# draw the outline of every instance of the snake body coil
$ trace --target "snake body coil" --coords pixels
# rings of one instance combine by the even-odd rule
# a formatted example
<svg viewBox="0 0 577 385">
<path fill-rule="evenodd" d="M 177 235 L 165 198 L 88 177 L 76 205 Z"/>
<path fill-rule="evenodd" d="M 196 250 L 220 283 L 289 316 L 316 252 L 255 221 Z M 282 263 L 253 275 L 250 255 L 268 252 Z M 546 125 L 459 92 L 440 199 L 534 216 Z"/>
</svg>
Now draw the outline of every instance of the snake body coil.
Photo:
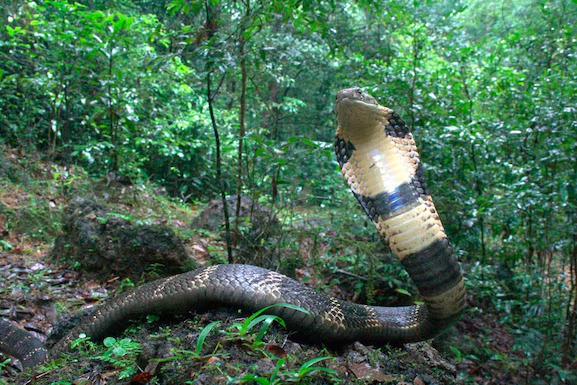
<svg viewBox="0 0 577 385">
<path fill-rule="evenodd" d="M 278 273 L 250 265 L 217 265 L 151 282 L 109 300 L 83 321 L 53 347 L 47 355 L 53 358 L 70 349 L 70 343 L 82 333 L 95 339 L 103 338 L 114 328 L 130 319 L 151 313 L 163 313 L 223 305 L 233 306 L 253 311 L 275 303 L 291 303 L 306 309 L 309 314 L 285 307 L 273 307 L 268 312 L 281 316 L 290 328 L 309 338 L 334 343 L 360 341 L 369 344 L 381 344 L 387 342 L 411 342 L 432 338 L 453 324 L 463 311 L 465 292 L 462 274 L 425 184 L 417 150 L 412 136 L 405 124 L 392 110 L 379 105 L 375 99 L 357 87 L 339 91 L 335 110 L 339 124 L 335 139 L 335 149 L 338 161 L 353 193 L 382 236 L 388 240 L 391 250 L 399 258 L 418 288 L 425 303 L 421 305 L 389 308 L 355 304 L 322 295 L 296 281 Z M 20 359 L 24 366 L 31 366 L 45 360 L 46 352 L 42 345 L 27 333 L 16 328 L 7 320 L 0 320 L 0 349 Z"/>
</svg>

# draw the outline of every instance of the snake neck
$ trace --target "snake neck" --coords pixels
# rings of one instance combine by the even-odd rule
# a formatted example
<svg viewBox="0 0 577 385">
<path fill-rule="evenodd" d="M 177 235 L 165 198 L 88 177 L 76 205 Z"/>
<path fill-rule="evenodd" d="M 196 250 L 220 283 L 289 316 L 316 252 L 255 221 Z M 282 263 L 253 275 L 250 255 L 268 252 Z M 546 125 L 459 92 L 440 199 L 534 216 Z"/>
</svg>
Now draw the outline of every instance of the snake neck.
<svg viewBox="0 0 577 385">
<path fill-rule="evenodd" d="M 464 302 L 464 284 L 460 268 L 450 246 L 443 226 L 427 189 L 416 144 L 404 121 L 392 109 L 378 105 L 374 98 L 357 88 L 351 88 L 339 92 L 335 109 L 338 121 L 338 127 L 335 139 L 335 151 L 344 176 L 357 199 L 382 236 L 387 240 L 392 251 L 403 264 L 425 300 L 427 316 L 415 323 L 414 328 L 420 328 L 424 324 L 434 323 L 433 329 L 440 329 L 437 323 L 448 325 L 462 313 Z"/>
</svg>

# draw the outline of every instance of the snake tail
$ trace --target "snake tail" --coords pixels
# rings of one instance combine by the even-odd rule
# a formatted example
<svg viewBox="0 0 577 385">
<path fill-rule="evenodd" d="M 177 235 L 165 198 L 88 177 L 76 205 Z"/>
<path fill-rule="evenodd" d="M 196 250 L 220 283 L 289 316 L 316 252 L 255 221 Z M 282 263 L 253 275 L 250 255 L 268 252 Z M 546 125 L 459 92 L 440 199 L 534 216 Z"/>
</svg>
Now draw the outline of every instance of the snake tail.
<svg viewBox="0 0 577 385">
<path fill-rule="evenodd" d="M 40 340 L 30 333 L 17 327 L 8 320 L 6 319 L 0 319 L 0 351 L 4 352 L 16 358 L 22 363 L 23 367 L 30 367 L 42 362 L 47 358 L 47 351 Z"/>
</svg>

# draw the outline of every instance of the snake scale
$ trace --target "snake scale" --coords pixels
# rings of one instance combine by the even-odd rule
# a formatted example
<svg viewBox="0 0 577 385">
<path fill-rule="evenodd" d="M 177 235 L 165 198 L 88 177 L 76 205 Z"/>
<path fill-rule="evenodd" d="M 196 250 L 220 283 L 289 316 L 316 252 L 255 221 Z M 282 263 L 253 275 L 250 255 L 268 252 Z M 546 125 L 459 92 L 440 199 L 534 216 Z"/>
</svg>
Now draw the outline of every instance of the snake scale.
<svg viewBox="0 0 577 385">
<path fill-rule="evenodd" d="M 458 320 L 464 308 L 465 292 L 463 276 L 426 186 L 415 142 L 405 123 L 393 110 L 379 105 L 377 100 L 358 87 L 339 91 L 335 108 L 338 124 L 335 140 L 335 151 L 339 165 L 354 195 L 409 274 L 423 298 L 423 304 L 401 307 L 379 307 L 352 303 L 325 296 L 302 284 L 281 274 L 251 265 L 216 265 L 151 282 L 106 301 L 48 351 L 39 340 L 5 320 L 0 320 L 0 350 L 19 358 L 25 367 L 33 366 L 49 358 L 54 358 L 70 350 L 70 343 L 82 333 L 95 339 L 101 339 L 128 320 L 150 313 L 166 313 L 225 305 L 253 311 L 275 303 L 290 303 L 306 309 L 309 314 L 282 306 L 271 308 L 268 312 L 282 317 L 289 328 L 304 336 L 320 342 L 341 343 L 356 341 L 377 345 L 389 342 L 411 342 L 433 338 Z"/>
</svg>

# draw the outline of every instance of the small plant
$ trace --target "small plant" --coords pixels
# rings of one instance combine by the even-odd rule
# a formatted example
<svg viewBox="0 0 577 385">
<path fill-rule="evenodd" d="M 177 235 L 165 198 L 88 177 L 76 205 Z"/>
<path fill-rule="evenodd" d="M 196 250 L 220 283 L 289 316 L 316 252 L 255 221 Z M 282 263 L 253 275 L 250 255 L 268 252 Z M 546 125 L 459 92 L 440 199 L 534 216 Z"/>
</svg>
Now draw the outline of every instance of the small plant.
<svg viewBox="0 0 577 385">
<path fill-rule="evenodd" d="M 113 365 L 121 370 L 119 374 L 119 379 L 130 377 L 138 371 L 138 369 L 135 363 L 135 357 L 142 351 L 142 346 L 137 342 L 132 341 L 130 338 L 125 338 L 121 340 L 112 337 L 108 337 L 103 340 L 104 346 L 108 348 L 102 355 L 91 357 L 95 359 L 100 359 Z"/>
<path fill-rule="evenodd" d="M 119 379 L 127 378 L 136 373 L 138 369 L 135 363 L 135 359 L 142 349 L 140 343 L 132 341 L 129 337 L 119 340 L 112 337 L 108 337 L 103 340 L 103 344 L 107 349 L 103 353 L 90 356 L 90 359 L 95 359 L 104 361 L 110 364 L 120 370 Z M 88 337 L 82 333 L 79 337 L 71 343 L 71 348 L 76 349 L 85 354 L 93 354 L 97 349 L 97 345 Z"/>
<path fill-rule="evenodd" d="M 212 330 L 221 322 L 219 321 L 214 321 L 204 327 L 199 334 L 194 351 L 179 349 L 172 349 L 173 356 L 158 359 L 154 359 L 154 361 L 159 362 L 166 362 L 170 361 L 179 360 L 185 357 L 200 358 L 207 357 L 201 354 L 204 345 L 207 337 Z"/>
<path fill-rule="evenodd" d="M 96 350 L 96 344 L 92 341 L 90 337 L 86 336 L 86 334 L 82 333 L 81 333 L 78 338 L 72 341 L 71 344 L 71 350 L 77 350 L 81 353 L 87 354 Z"/>
<path fill-rule="evenodd" d="M 147 314 L 146 317 L 146 322 L 150 324 L 156 322 L 160 320 L 160 316 L 157 314 Z"/>
<path fill-rule="evenodd" d="M 332 375 L 337 374 L 335 370 L 330 368 L 314 366 L 316 364 L 322 361 L 326 360 L 333 359 L 333 357 L 318 357 L 308 361 L 301 365 L 297 371 L 291 372 L 287 372 L 285 381 L 295 382 L 299 382 L 305 377 L 312 375 L 318 372 L 324 372 Z"/>
<path fill-rule="evenodd" d="M 240 383 L 251 382 L 255 382 L 262 385 L 269 385 L 280 384 L 283 382 L 277 378 L 277 374 L 282 366 L 286 361 L 286 357 L 278 360 L 275 367 L 271 373 L 269 378 L 262 377 L 253 375 L 253 374 L 246 375 L 239 380 Z"/>
<path fill-rule="evenodd" d="M 220 324 L 220 321 L 213 321 L 203 328 L 199 334 L 197 341 L 195 350 L 193 354 L 194 357 L 200 357 L 205 341 L 208 335 L 212 330 L 215 327 L 219 324 Z"/>
<path fill-rule="evenodd" d="M 453 353 L 455 356 L 455 360 L 460 363 L 461 362 L 465 359 L 478 360 L 480 359 L 476 356 L 472 354 L 465 354 L 458 349 L 457 347 L 453 346 L 449 346 L 449 348 Z"/>
<path fill-rule="evenodd" d="M 107 213 L 107 216 L 111 218 L 118 218 L 123 219 L 127 221 L 131 221 L 132 220 L 130 216 L 125 214 L 120 213 L 116 213 L 112 212 L 111 213 Z"/>
<path fill-rule="evenodd" d="M 0 240 L 0 246 L 1 246 L 3 251 L 8 251 L 14 249 L 14 246 L 8 242 L 4 240 Z"/>
<path fill-rule="evenodd" d="M 163 264 L 159 263 L 152 263 L 148 265 L 146 270 L 148 274 L 151 278 L 157 278 L 161 277 L 161 273 L 164 271 L 165 267 Z"/>
<path fill-rule="evenodd" d="M 323 372 L 332 376 L 336 374 L 335 370 L 330 368 L 315 366 L 314 365 L 324 360 L 331 359 L 333 357 L 318 357 L 308 361 L 300 366 L 298 370 L 288 370 L 285 372 L 279 371 L 286 362 L 286 358 L 279 359 L 275 367 L 268 378 L 253 375 L 253 374 L 246 375 L 239 380 L 240 383 L 249 382 L 255 382 L 259 384 L 265 385 L 282 384 L 290 382 L 298 383 L 308 376 L 310 376 L 318 372 Z"/>
<path fill-rule="evenodd" d="M 116 292 L 117 294 L 126 291 L 127 289 L 131 289 L 135 287 L 135 285 L 133 281 L 129 278 L 126 278 L 122 280 Z"/>
<path fill-rule="evenodd" d="M 286 326 L 284 321 L 281 317 L 273 315 L 266 315 L 262 314 L 271 308 L 280 306 L 289 308 L 309 314 L 309 312 L 301 307 L 286 303 L 278 303 L 263 308 L 257 311 L 250 316 L 243 322 L 235 322 L 229 329 L 229 334 L 234 337 L 242 339 L 245 339 L 255 331 L 253 329 L 256 325 L 261 324 L 260 329 L 252 345 L 259 345 L 262 343 L 262 339 L 268 330 L 271 324 L 275 321 L 285 328 Z"/>
<path fill-rule="evenodd" d="M 37 285 L 35 286 L 41 287 L 45 285 L 45 282 L 47 278 L 46 271 L 44 270 L 35 270 L 37 271 L 33 271 L 28 274 L 28 278 L 32 284 Z"/>
</svg>

